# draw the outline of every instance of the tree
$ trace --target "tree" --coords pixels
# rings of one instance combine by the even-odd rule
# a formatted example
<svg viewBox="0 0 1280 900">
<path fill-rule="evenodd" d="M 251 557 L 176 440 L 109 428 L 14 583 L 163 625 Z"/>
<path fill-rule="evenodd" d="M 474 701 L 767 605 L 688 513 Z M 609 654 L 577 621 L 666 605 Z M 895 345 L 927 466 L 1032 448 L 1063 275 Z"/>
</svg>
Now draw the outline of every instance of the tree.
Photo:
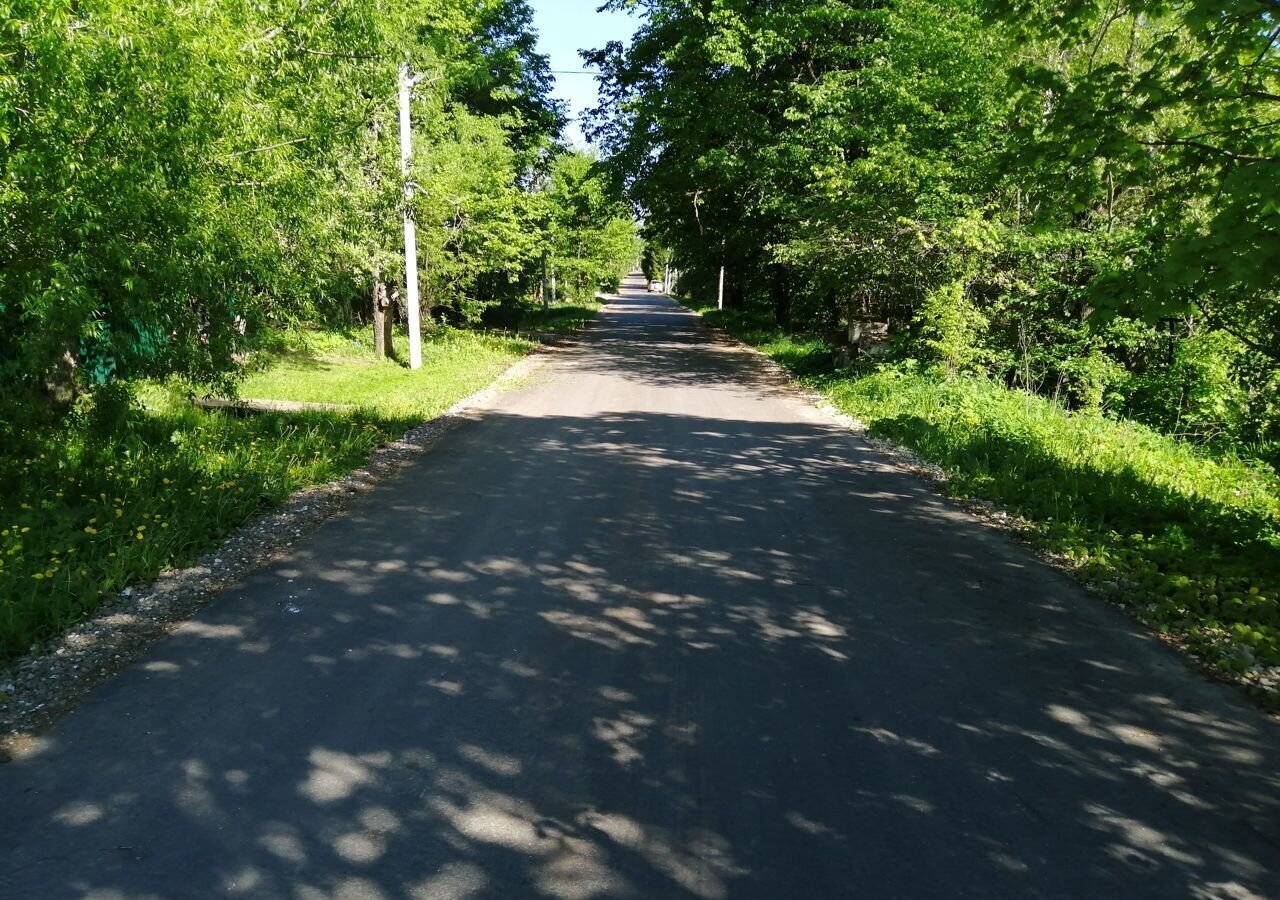
<svg viewBox="0 0 1280 900">
<path fill-rule="evenodd" d="M 637 252 L 637 241 L 634 223 L 627 207 L 613 190 L 593 154 L 569 151 L 557 156 L 551 166 L 549 184 L 544 196 L 548 211 L 546 252 L 548 264 L 553 267 L 567 297 L 589 298 L 601 289 L 616 290 L 620 280 L 633 263 Z"/>
<path fill-rule="evenodd" d="M 1258 0 L 1123 0 L 1117 3 L 1082 0 L 1046 3 L 1012 3 L 995 13 L 1024 39 L 1049 50 L 1015 69 L 1021 104 L 1014 141 L 1016 165 L 1037 185 L 1052 183 L 1043 213 L 1105 216 L 1107 230 L 1119 233 L 1090 291 L 1091 302 L 1110 311 L 1131 313 L 1152 320 L 1194 312 L 1257 351 L 1280 362 L 1280 175 L 1280 33 L 1275 4 Z"/>
<path fill-rule="evenodd" d="M 80 388 L 120 378 L 174 374 L 197 380 L 227 380 L 267 320 L 339 318 L 367 305 L 373 282 L 393 277 L 399 181 L 389 110 L 394 106 L 396 69 L 404 59 L 434 74 L 442 121 L 430 125 L 446 144 L 461 131 L 503 148 L 505 164 L 481 168 L 489 194 L 519 193 L 519 184 L 559 128 L 560 112 L 550 98 L 546 60 L 534 53 L 525 0 L 400 0 L 385 5 L 343 0 L 319 4 L 274 0 L 252 4 L 220 0 L 180 8 L 162 0 L 15 0 L 0 9 L 0 343 L 0 379 L 10 389 L 28 393 L 49 377 Z M 509 260 L 484 257 L 485 250 L 467 265 L 510 270 Z"/>
</svg>

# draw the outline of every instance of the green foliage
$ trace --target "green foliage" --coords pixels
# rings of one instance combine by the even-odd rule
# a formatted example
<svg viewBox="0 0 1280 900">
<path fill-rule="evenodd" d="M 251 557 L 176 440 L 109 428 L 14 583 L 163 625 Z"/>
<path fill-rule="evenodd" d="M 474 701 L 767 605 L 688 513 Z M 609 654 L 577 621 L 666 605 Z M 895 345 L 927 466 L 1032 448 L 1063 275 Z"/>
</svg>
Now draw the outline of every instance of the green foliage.
<svg viewBox="0 0 1280 900">
<path fill-rule="evenodd" d="M 128 403 L 125 389 L 96 392 L 81 414 L 52 427 L 9 416 L 0 422 L 0 440 L 8 451 L 0 460 L 0 659 L 11 658 L 90 613 L 104 595 L 196 558 L 249 516 L 305 486 L 329 481 L 363 462 L 369 451 L 477 389 L 533 346 L 525 341 L 441 328 L 424 341 L 424 367 L 416 372 L 374 357 L 363 334 L 308 331 L 282 343 L 244 387 L 247 396 L 358 405 L 350 413 L 266 414 L 245 418 L 197 411 L 187 403 L 181 385 L 138 384 L 146 410 Z"/>
<path fill-rule="evenodd" d="M 672 262 L 672 255 L 670 249 L 655 244 L 651 241 L 646 241 L 641 257 L 641 269 L 646 281 L 662 280 Z"/>
<path fill-rule="evenodd" d="M 730 306 L 758 306 L 794 328 L 825 334 L 859 322 L 887 323 L 901 357 L 937 360 L 953 371 L 974 370 L 1077 407 L 1126 415 L 1204 445 L 1280 460 L 1280 194 L 1280 40 L 1271 3 L 1170 0 L 889 0 L 790 0 L 762 5 L 722 0 L 646 0 L 644 22 L 631 46 L 611 45 L 587 55 L 606 75 L 593 129 L 609 150 L 607 166 L 645 213 L 646 238 L 671 250 L 689 294 L 712 297 L 723 264 Z"/>
<path fill-rule="evenodd" d="M 430 149 L 422 155 L 416 178 L 422 186 L 413 204 L 420 231 L 421 288 L 426 308 L 438 316 L 464 322 L 476 322 L 487 306 L 524 294 L 522 276 L 536 265 L 540 233 L 532 224 L 536 213 L 536 199 L 518 185 L 524 161 L 510 144 L 507 130 L 498 119 L 477 116 L 456 106 L 430 115 Z"/>
<path fill-rule="evenodd" d="M 906 364 L 857 375 L 830 373 L 827 348 L 819 342 L 800 340 L 739 312 L 704 314 L 806 378 L 838 407 L 865 422 L 871 433 L 905 445 L 945 469 L 949 493 L 993 500 L 1030 521 L 1030 538 L 1071 562 L 1084 577 L 1160 630 L 1176 635 L 1206 660 L 1228 672 L 1247 674 L 1253 664 L 1280 665 L 1280 479 L 1273 472 L 1229 458 L 1216 458 L 1143 426 L 1066 410 L 1061 404 L 979 378 L 937 378 Z"/>
<path fill-rule="evenodd" d="M 1211 0 L 1073 0 L 1067 3 L 1026 0 L 992 6 L 993 14 L 1040 51 L 1012 68 L 1017 104 L 1009 158 L 1039 205 L 1037 214 L 1051 220 L 1068 212 L 1104 220 L 1108 230 L 1118 232 L 1118 252 L 1107 257 L 1089 293 L 1098 306 L 1151 318 L 1196 313 L 1274 360 L 1280 360 L 1280 309 L 1275 261 L 1280 253 L 1280 73 L 1274 5 L 1253 0 L 1225 4 Z"/>
<path fill-rule="evenodd" d="M 637 257 L 639 246 L 632 214 L 607 181 L 592 153 L 568 152 L 556 158 L 551 168 L 549 185 L 541 197 L 547 205 L 547 226 L 546 265 L 557 274 L 558 289 L 564 296 L 580 301 L 589 301 L 601 290 L 616 291 L 622 276 L 628 272 Z"/>
<path fill-rule="evenodd" d="M 950 375 L 972 370 L 978 359 L 977 338 L 987 322 L 967 296 L 965 280 L 958 280 L 936 287 L 925 296 L 916 315 L 916 322 L 920 327 L 922 348 L 944 363 Z"/>
<path fill-rule="evenodd" d="M 424 191 L 419 193 L 428 283 L 451 291 L 445 302 L 464 311 L 484 290 L 482 279 L 505 280 L 531 256 L 519 180 L 539 165 L 560 124 L 545 59 L 535 53 L 525 0 L 397 0 L 393 3 L 208 0 L 181 6 L 162 0 L 13 0 L 0 5 L 0 322 L 0 385 L 32 393 L 51 373 L 82 388 L 116 379 L 177 374 L 199 381 L 222 380 L 262 334 L 267 321 L 343 320 L 370 295 L 373 277 L 396 278 L 401 192 L 395 122 L 397 69 L 403 60 L 430 76 L 414 106 Z"/>
</svg>

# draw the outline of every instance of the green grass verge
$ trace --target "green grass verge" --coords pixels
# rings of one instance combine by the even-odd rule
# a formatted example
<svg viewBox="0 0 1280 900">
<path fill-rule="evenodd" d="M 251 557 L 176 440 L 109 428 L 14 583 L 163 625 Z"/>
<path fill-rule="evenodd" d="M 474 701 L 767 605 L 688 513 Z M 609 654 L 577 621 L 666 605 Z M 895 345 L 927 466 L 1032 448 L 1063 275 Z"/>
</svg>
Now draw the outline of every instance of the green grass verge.
<svg viewBox="0 0 1280 900">
<path fill-rule="evenodd" d="M 592 298 L 561 302 L 544 306 L 532 300 L 526 300 L 518 304 L 495 307 L 485 312 L 484 321 L 487 326 L 519 333 L 548 334 L 559 334 L 570 333 L 581 329 L 594 317 L 605 304 L 601 301 Z"/>
<path fill-rule="evenodd" d="M 1230 458 L 1212 458 L 1187 444 L 1132 423 L 1068 411 L 1053 402 L 977 378 L 947 378 L 889 366 L 863 374 L 830 372 L 830 352 L 822 342 L 793 337 L 749 314 L 707 311 L 705 317 L 776 359 L 829 398 L 834 405 L 866 423 L 871 434 L 901 443 L 942 467 L 948 476 L 947 490 L 955 495 L 990 499 L 1031 522 L 1033 541 L 1072 560 L 1081 578 L 1101 588 L 1151 626 L 1175 636 L 1210 664 L 1235 675 L 1259 674 L 1264 666 L 1280 666 L 1280 480 L 1272 470 Z M 1251 689 L 1270 703 L 1280 703 L 1280 695 L 1254 684 Z"/>
<path fill-rule="evenodd" d="M 373 355 L 371 330 L 291 332 L 282 336 L 279 348 L 257 361 L 238 391 L 242 397 L 322 403 L 344 403 L 363 407 L 367 413 L 395 419 L 427 419 L 439 414 L 457 400 L 479 389 L 534 345 L 522 339 L 437 326 L 423 336 L 423 367 L 410 371 L 402 361 L 408 358 L 407 335 L 400 329 L 393 338 L 394 360 L 379 359 Z"/>
<path fill-rule="evenodd" d="M 38 430 L 0 421 L 0 442 L 13 450 L 0 457 L 0 661 L 13 658 L 92 612 L 104 596 L 134 582 L 149 580 L 167 567 L 188 563 L 211 548 L 232 528 L 303 487 L 329 481 L 359 466 L 374 448 L 474 392 L 535 345 L 518 339 L 440 328 L 424 340 L 424 367 L 416 372 L 372 357 L 371 341 L 360 333 L 318 332 L 285 336 L 276 351 L 259 359 L 241 394 L 249 397 L 360 404 L 350 412 L 235 416 L 191 408 L 178 388 L 153 385 L 137 386 L 143 405 L 111 420 L 109 428 L 94 427 L 92 412 L 57 429 Z"/>
</svg>

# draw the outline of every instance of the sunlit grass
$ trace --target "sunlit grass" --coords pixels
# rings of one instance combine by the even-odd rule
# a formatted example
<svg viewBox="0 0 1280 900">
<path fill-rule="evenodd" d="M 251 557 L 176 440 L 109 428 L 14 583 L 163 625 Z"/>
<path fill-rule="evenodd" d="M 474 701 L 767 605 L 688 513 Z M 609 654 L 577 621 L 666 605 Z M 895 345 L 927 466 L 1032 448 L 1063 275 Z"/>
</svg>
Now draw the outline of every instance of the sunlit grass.
<svg viewBox="0 0 1280 900">
<path fill-rule="evenodd" d="M 127 585 L 151 579 L 164 568 L 193 560 L 257 511 L 277 503 L 300 488 L 332 480 L 360 465 L 374 448 L 474 392 L 534 346 L 523 340 L 442 328 L 425 338 L 423 369 L 413 372 L 395 362 L 376 360 L 363 333 L 310 332 L 282 337 L 275 352 L 259 360 L 240 393 L 258 398 L 353 404 L 351 412 L 235 416 L 192 408 L 180 387 L 149 384 L 135 386 L 141 402 L 101 437 L 80 417 L 58 428 L 39 429 L 0 421 L 0 434 L 7 451 L 0 459 L 0 661 L 20 654 L 92 612 L 104 596 Z M 408 352 L 401 334 L 396 347 L 402 359 Z"/>
<path fill-rule="evenodd" d="M 423 367 L 415 371 L 407 368 L 408 342 L 402 330 L 393 339 L 394 359 L 379 359 L 373 355 L 372 339 L 365 329 L 357 332 L 302 332 L 291 335 L 282 350 L 270 356 L 239 388 L 242 397 L 320 403 L 340 403 L 363 407 L 372 414 L 426 419 L 439 414 L 460 398 L 476 391 L 535 345 L 513 337 L 461 330 L 440 326 L 423 335 Z"/>
<path fill-rule="evenodd" d="M 867 424 L 871 433 L 903 444 L 944 469 L 952 494 L 993 500 L 1030 521 L 1035 542 L 1071 560 L 1083 578 L 1102 588 L 1155 627 L 1176 635 L 1220 668 L 1241 673 L 1257 663 L 1280 665 L 1280 479 L 1266 466 L 1206 454 L 1198 448 L 1134 423 L 1069 411 L 1054 402 L 978 378 L 948 378 L 906 366 L 880 367 L 864 374 L 832 371 L 830 349 L 820 341 L 790 336 L 756 315 L 710 310 L 707 317 L 784 364 L 839 407 Z"/>
</svg>

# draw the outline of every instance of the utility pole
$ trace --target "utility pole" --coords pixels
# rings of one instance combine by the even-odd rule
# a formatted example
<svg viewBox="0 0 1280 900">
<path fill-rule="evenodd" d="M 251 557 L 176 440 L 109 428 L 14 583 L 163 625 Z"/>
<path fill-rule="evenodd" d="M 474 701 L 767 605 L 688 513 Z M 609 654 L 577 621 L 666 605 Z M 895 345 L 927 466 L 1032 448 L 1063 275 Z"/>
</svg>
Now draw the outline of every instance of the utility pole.
<svg viewBox="0 0 1280 900">
<path fill-rule="evenodd" d="M 542 305 L 545 310 L 549 303 L 549 255 L 545 250 L 542 259 L 542 270 L 541 287 L 539 292 Z"/>
<path fill-rule="evenodd" d="M 414 187 L 411 177 L 412 147 L 411 103 L 413 87 L 422 76 L 412 77 L 408 62 L 402 62 L 399 68 L 399 120 L 401 159 L 401 169 L 404 181 L 403 230 L 404 234 L 407 325 L 409 344 L 409 367 L 416 370 L 422 366 L 421 332 L 416 237 L 416 226 L 412 206 Z"/>
<path fill-rule="evenodd" d="M 719 270 L 719 282 L 717 300 L 717 310 L 723 310 L 724 306 L 725 266 L 725 251 L 727 244 L 727 239 L 722 236 L 721 263 Z"/>
</svg>

